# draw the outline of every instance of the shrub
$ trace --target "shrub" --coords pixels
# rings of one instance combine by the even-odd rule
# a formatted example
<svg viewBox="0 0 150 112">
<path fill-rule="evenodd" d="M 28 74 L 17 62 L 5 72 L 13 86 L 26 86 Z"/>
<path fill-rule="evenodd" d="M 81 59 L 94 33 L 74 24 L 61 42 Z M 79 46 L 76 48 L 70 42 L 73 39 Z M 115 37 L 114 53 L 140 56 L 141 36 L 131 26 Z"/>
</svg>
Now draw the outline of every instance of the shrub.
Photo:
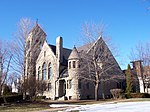
<svg viewBox="0 0 150 112">
<path fill-rule="evenodd" d="M 125 97 L 123 98 L 150 98 L 150 94 L 146 93 L 132 93 L 128 94 L 126 92 L 123 96 Z"/>
<path fill-rule="evenodd" d="M 131 94 L 131 98 L 150 98 L 150 94 L 146 93 L 131 93 L 130 96 Z"/>
<path fill-rule="evenodd" d="M 127 98 L 127 99 L 131 98 L 131 92 L 130 94 L 126 93 L 124 93 L 123 96 L 123 98 Z"/>
<path fill-rule="evenodd" d="M 0 104 L 3 103 L 4 103 L 3 97 L 0 97 Z"/>
<path fill-rule="evenodd" d="M 111 89 L 110 91 L 114 99 L 116 99 L 121 98 L 121 94 L 122 90 L 120 89 Z"/>
<path fill-rule="evenodd" d="M 23 100 L 23 95 L 7 95 L 9 96 L 4 96 L 7 102 L 15 102 Z M 0 104 L 3 103 L 4 103 L 4 98 L 2 97 L 0 97 Z"/>
<path fill-rule="evenodd" d="M 12 94 L 11 91 L 10 87 L 6 85 L 4 85 L 4 89 L 3 94 L 6 95 L 11 95 Z"/>
<path fill-rule="evenodd" d="M 46 99 L 46 96 L 37 96 L 36 99 Z"/>
</svg>

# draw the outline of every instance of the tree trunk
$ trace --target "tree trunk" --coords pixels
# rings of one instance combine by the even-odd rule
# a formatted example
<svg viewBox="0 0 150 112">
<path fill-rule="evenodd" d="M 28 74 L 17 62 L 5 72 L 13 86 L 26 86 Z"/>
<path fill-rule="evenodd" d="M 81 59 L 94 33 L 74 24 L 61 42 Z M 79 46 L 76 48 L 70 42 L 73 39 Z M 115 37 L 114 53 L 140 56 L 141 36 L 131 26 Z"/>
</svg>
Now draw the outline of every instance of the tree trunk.
<svg viewBox="0 0 150 112">
<path fill-rule="evenodd" d="M 95 100 L 98 101 L 98 92 L 99 84 L 100 83 L 96 82 L 95 87 Z"/>
<path fill-rule="evenodd" d="M 4 103 L 7 103 L 6 98 L 3 94 L 2 98 L 3 96 Z"/>
</svg>

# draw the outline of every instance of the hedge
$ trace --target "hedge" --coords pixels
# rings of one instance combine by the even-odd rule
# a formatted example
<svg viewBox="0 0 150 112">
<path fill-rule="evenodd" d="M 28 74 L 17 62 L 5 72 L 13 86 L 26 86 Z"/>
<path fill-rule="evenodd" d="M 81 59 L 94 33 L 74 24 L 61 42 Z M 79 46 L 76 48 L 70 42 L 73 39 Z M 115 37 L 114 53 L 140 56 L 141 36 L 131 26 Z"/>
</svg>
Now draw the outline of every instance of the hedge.
<svg viewBox="0 0 150 112">
<path fill-rule="evenodd" d="M 132 93 L 130 94 L 124 94 L 124 97 L 127 98 L 150 98 L 150 94 L 146 93 Z"/>
<path fill-rule="evenodd" d="M 40 99 L 46 99 L 46 96 L 38 96 L 35 98 Z"/>
<path fill-rule="evenodd" d="M 9 96 L 4 96 L 6 100 L 8 103 L 15 102 L 23 100 L 23 95 L 7 95 Z M 4 103 L 4 98 L 2 97 L 0 97 L 0 104 L 3 103 Z"/>
</svg>

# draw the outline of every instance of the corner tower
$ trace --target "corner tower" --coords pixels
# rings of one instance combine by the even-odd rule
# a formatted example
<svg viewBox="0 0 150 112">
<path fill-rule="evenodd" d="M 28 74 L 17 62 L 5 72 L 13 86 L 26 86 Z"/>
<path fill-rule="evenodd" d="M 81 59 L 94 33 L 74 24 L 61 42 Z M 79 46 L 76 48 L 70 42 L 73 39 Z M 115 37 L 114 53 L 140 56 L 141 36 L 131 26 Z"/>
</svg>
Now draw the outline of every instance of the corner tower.
<svg viewBox="0 0 150 112">
<path fill-rule="evenodd" d="M 31 75 L 35 76 L 36 66 L 36 61 L 39 54 L 43 45 L 44 41 L 46 41 L 46 34 L 37 23 L 29 33 L 27 39 L 26 37 L 25 46 L 25 53 L 24 51 L 25 55 L 24 59 L 25 63 L 25 74 L 23 74 L 27 77 L 31 76 Z"/>
<path fill-rule="evenodd" d="M 74 100 L 80 99 L 80 92 L 78 86 L 79 79 L 80 67 L 80 57 L 78 52 L 75 46 L 74 47 L 68 59 L 68 75 L 69 75 L 67 83 L 69 85 L 71 85 L 70 88 L 67 88 L 67 92 L 66 92 L 68 97 L 70 98 L 68 99 L 76 99 Z"/>
</svg>

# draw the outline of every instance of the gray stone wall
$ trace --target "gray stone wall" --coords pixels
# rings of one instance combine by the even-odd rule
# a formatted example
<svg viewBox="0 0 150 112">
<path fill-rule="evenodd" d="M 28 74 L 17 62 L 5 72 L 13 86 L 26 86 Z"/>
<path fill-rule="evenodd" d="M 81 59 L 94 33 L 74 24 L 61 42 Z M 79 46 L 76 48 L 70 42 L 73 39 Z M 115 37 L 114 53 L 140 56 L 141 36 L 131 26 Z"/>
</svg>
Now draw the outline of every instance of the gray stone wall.
<svg viewBox="0 0 150 112">
<path fill-rule="evenodd" d="M 95 92 L 94 83 L 92 81 L 81 78 L 80 59 L 77 49 L 74 47 L 72 54 L 73 55 L 68 58 L 68 68 L 67 68 L 65 73 L 63 73 L 68 75 L 60 76 L 60 75 L 63 70 L 62 69 L 60 70 L 61 66 L 64 69 L 67 65 L 60 65 L 62 64 L 63 56 L 64 56 L 63 51 L 63 42 L 62 37 L 58 37 L 56 40 L 56 47 L 55 51 L 51 48 L 45 40 L 45 36 L 44 32 L 35 34 L 37 32 L 35 31 L 30 33 L 28 38 L 26 39 L 27 43 L 30 42 L 30 46 L 26 51 L 25 57 L 26 66 L 25 70 L 26 76 L 29 71 L 29 67 L 31 67 L 29 63 L 34 57 L 35 64 L 34 62 L 32 66 L 36 66 L 36 79 L 43 80 L 48 84 L 51 84 L 51 89 L 46 88 L 48 89 L 42 94 L 48 98 L 54 100 L 58 98 L 60 99 L 65 97 L 66 98 L 71 100 L 88 99 L 94 99 Z M 110 80 L 107 82 L 102 82 L 100 83 L 99 92 L 99 97 L 102 98 L 106 98 L 110 96 L 111 95 L 110 90 L 110 89 L 115 88 L 117 88 L 116 82 L 112 81 L 114 80 Z M 116 66 L 117 70 L 112 69 L 112 73 L 119 73 L 116 75 L 121 75 L 121 70 L 113 56 L 113 61 L 112 61 Z M 46 65 L 46 79 L 42 79 L 43 64 L 45 63 Z M 49 68 L 49 64 L 51 64 L 52 75 L 51 78 L 48 78 Z M 43 30 L 40 29 L 38 32 Z M 112 55 L 110 51 L 109 51 L 111 56 Z M 28 44 L 25 46 L 28 47 Z"/>
<path fill-rule="evenodd" d="M 31 75 L 35 76 L 36 68 L 36 61 L 38 57 L 44 42 L 46 39 L 46 35 L 44 31 L 42 30 L 38 24 L 36 24 L 36 25 L 29 34 L 26 40 L 25 51 L 25 60 L 24 58 L 25 62 L 25 76 L 30 75 Z"/>
<path fill-rule="evenodd" d="M 40 66 L 40 71 L 41 71 L 39 75 L 41 81 L 42 79 L 42 69 L 43 63 L 46 63 L 46 80 L 44 80 L 47 84 L 49 83 L 51 84 L 51 88 L 48 92 L 48 89 L 45 91 L 43 95 L 47 97 L 48 98 L 54 99 L 56 93 L 55 92 L 55 86 L 56 88 L 55 82 L 57 78 L 57 65 L 56 61 L 57 61 L 55 56 L 52 50 L 49 46 L 45 40 L 45 42 L 43 46 L 36 62 L 36 79 L 38 79 L 38 71 Z M 48 66 L 51 62 L 52 74 L 52 75 L 50 79 L 48 79 L 48 70 L 49 70 Z"/>
</svg>

